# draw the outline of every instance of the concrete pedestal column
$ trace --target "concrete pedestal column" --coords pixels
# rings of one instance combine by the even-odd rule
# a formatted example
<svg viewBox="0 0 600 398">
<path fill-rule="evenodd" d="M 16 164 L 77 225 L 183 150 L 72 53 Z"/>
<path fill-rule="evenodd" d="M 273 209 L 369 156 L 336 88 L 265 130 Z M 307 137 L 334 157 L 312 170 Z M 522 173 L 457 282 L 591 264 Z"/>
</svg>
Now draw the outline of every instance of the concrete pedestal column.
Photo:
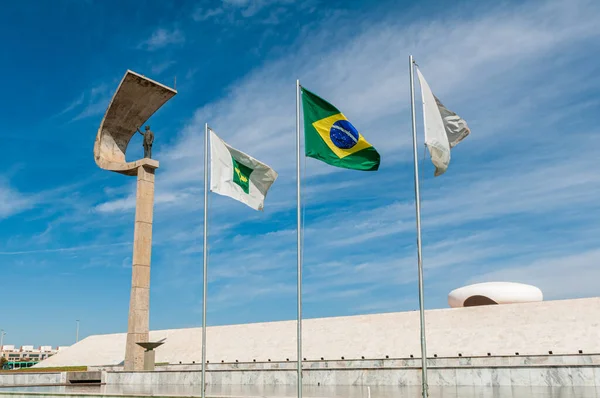
<svg viewBox="0 0 600 398">
<path fill-rule="evenodd" d="M 132 270 L 132 279 L 125 358 L 124 369 L 128 371 L 144 370 L 144 349 L 135 343 L 140 342 L 147 342 L 149 337 L 149 299 L 153 212 L 155 167 L 144 165 L 137 168 L 137 185 Z"/>
<path fill-rule="evenodd" d="M 144 371 L 154 371 L 155 369 L 155 351 L 153 350 L 148 350 L 144 352 Z"/>
</svg>

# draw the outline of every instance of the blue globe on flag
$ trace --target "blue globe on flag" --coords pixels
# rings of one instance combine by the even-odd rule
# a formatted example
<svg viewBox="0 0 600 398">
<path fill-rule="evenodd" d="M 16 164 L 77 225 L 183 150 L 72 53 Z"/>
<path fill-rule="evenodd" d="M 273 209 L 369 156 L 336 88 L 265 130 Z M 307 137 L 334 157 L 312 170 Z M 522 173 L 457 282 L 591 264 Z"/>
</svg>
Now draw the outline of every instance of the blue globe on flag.
<svg viewBox="0 0 600 398">
<path fill-rule="evenodd" d="M 349 149 L 355 146 L 359 139 L 359 133 L 351 123 L 347 120 L 339 120 L 334 123 L 330 129 L 330 137 L 333 144 L 337 147 L 341 149 Z"/>
</svg>

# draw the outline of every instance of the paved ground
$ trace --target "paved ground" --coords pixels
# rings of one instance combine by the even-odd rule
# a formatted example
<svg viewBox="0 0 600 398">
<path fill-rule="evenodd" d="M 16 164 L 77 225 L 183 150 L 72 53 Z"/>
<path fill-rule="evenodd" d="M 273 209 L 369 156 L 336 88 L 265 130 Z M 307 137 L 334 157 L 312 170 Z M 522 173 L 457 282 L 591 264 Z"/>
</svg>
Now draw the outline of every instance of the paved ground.
<svg viewBox="0 0 600 398">
<path fill-rule="evenodd" d="M 116 386 L 75 387 L 45 387 L 3 388 L 0 392 L 0 396 L 9 395 L 14 398 L 37 396 L 58 396 L 67 394 L 72 398 L 76 397 L 105 396 L 174 397 L 198 397 L 202 394 L 198 386 L 173 385 L 155 386 Z M 600 398 L 600 390 L 593 387 L 570 388 L 522 387 L 517 388 L 439 387 L 432 388 L 430 390 L 430 398 Z M 220 386 L 207 389 L 207 397 L 253 397 L 276 398 L 291 398 L 297 395 L 295 386 Z M 336 387 L 323 387 L 305 386 L 303 396 L 307 398 L 369 398 L 369 390 L 365 387 L 340 386 Z M 421 396 L 419 387 L 374 387 L 369 389 L 371 398 L 418 398 Z"/>
</svg>

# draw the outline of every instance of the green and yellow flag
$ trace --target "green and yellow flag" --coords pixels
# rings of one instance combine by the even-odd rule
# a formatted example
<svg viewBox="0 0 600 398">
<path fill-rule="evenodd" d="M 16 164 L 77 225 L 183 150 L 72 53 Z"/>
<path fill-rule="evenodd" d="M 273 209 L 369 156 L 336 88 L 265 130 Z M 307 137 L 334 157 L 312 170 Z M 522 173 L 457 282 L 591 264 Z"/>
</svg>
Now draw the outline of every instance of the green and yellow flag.
<svg viewBox="0 0 600 398">
<path fill-rule="evenodd" d="M 305 153 L 307 157 L 312 157 L 334 166 L 357 170 L 374 171 L 379 168 L 380 156 L 373 146 L 367 142 L 364 138 L 339 110 L 331 104 L 302 87 L 302 99 L 304 119 L 305 143 Z"/>
</svg>

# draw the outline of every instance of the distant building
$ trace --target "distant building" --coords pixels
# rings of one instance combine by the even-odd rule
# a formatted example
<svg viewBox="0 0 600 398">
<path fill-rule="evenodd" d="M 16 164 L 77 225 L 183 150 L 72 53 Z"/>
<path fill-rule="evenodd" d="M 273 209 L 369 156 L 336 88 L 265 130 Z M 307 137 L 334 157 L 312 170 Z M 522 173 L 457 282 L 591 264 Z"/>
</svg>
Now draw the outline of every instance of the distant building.
<svg viewBox="0 0 600 398">
<path fill-rule="evenodd" d="M 25 361 L 30 362 L 38 362 L 50 357 L 66 347 L 58 347 L 54 348 L 51 346 L 40 346 L 36 348 L 32 345 L 24 345 L 18 348 L 13 345 L 4 345 L 0 347 L 0 356 L 5 358 L 11 362 L 21 362 Z"/>
</svg>

